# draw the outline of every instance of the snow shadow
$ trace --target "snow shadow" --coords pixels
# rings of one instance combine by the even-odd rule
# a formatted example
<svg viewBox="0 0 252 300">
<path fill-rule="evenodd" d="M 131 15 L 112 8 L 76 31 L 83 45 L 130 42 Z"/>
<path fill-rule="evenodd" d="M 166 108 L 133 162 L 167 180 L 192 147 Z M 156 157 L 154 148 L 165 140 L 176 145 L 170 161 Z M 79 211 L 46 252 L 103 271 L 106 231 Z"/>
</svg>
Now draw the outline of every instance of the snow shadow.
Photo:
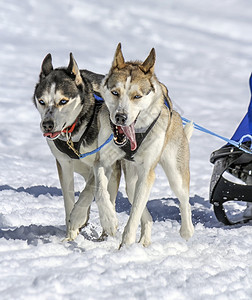
<svg viewBox="0 0 252 300">
<path fill-rule="evenodd" d="M 180 219 L 179 214 L 179 210 L 178 203 L 177 199 L 167 199 L 164 198 L 160 199 L 148 200 L 147 207 L 152 216 L 154 222 L 163 221 L 168 220 L 166 219 L 178 220 Z M 116 203 L 116 210 L 118 213 L 125 212 L 129 215 L 130 213 L 131 205 L 129 202 L 127 197 L 123 197 L 122 193 L 120 192 L 119 191 L 117 196 Z"/>
<path fill-rule="evenodd" d="M 44 195 L 49 194 L 52 196 L 62 196 L 62 192 L 60 188 L 54 187 L 50 187 L 42 185 L 28 187 L 28 188 L 21 187 L 17 188 L 14 188 L 8 185 L 3 185 L 1 186 L 0 187 L 0 192 L 6 190 L 12 190 L 18 192 L 18 193 L 23 192 L 30 194 L 37 198 L 38 197 L 41 195 Z M 81 193 L 77 192 L 74 194 L 77 196 Z"/>
<path fill-rule="evenodd" d="M 61 239 L 64 239 L 65 235 L 65 226 L 60 227 L 48 226 L 37 225 L 31 224 L 33 225 L 25 226 L 21 226 L 17 228 L 13 229 L 4 230 L 0 229 L 0 238 L 4 238 L 8 240 L 20 240 L 27 241 L 27 244 L 37 246 L 39 240 L 43 242 L 44 243 L 49 243 L 51 242 L 50 238 L 53 236 L 56 236 Z"/>
<path fill-rule="evenodd" d="M 179 202 L 177 198 L 164 198 L 160 199 L 148 200 L 147 207 L 152 216 L 154 222 L 158 222 L 168 220 L 175 220 L 180 222 Z M 192 207 L 192 220 L 194 225 L 198 223 L 202 223 L 206 227 L 212 228 L 213 227 L 220 227 L 221 223 L 217 221 L 212 206 L 209 201 L 197 195 L 190 198 L 190 203 Z M 116 210 L 118 213 L 125 212 L 128 214 L 130 214 L 131 205 L 126 197 L 123 197 L 122 193 L 118 192 L 116 203 Z"/>
</svg>

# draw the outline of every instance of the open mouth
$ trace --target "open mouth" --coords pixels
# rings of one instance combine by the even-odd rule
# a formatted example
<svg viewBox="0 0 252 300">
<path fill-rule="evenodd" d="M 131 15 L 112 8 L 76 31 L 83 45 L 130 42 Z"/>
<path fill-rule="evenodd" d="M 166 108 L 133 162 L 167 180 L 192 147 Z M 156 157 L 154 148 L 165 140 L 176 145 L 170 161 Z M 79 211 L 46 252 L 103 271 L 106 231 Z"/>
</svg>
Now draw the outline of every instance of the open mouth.
<svg viewBox="0 0 252 300">
<path fill-rule="evenodd" d="M 135 127 L 134 129 L 135 122 L 134 122 L 129 126 L 123 126 L 115 125 L 113 126 L 114 136 L 114 143 L 120 147 L 124 146 L 127 142 L 129 140 L 131 148 L 131 151 L 134 151 L 137 147 L 137 145 L 135 133 Z"/>
<path fill-rule="evenodd" d="M 43 136 L 53 140 L 57 138 L 61 133 L 61 131 L 57 131 L 59 132 L 48 132 L 43 134 Z"/>
<path fill-rule="evenodd" d="M 77 122 L 77 118 L 76 121 L 70 126 L 66 128 L 61 130 L 62 131 L 48 132 L 44 133 L 43 136 L 48 138 L 49 139 L 53 140 L 58 138 L 59 135 L 63 133 L 72 133 L 75 128 Z M 64 123 L 63 128 L 65 127 L 66 123 Z"/>
</svg>

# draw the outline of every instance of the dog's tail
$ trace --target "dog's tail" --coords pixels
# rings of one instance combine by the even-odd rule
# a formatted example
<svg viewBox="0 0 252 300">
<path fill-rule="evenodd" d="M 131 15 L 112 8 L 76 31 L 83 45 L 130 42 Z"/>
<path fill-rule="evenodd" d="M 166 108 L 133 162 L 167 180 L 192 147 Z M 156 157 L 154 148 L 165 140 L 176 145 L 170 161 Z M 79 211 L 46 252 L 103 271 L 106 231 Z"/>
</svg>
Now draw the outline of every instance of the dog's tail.
<svg viewBox="0 0 252 300">
<path fill-rule="evenodd" d="M 188 142 L 189 142 L 193 132 L 194 128 L 193 122 L 191 120 L 191 122 L 186 124 L 184 127 L 184 131 L 186 136 L 188 140 Z"/>
</svg>

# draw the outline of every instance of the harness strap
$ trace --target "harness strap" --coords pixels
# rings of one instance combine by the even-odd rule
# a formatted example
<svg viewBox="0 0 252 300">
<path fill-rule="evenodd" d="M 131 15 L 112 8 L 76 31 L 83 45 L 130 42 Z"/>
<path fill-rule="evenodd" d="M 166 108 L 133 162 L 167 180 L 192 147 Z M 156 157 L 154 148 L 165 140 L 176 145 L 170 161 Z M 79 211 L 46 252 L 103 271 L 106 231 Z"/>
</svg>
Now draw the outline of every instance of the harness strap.
<svg viewBox="0 0 252 300">
<path fill-rule="evenodd" d="M 74 159 L 79 159 L 79 156 L 68 146 L 67 142 L 59 139 L 55 139 L 57 140 L 54 140 L 54 143 L 58 150 L 67 155 L 71 158 Z M 78 143 L 73 143 L 75 149 L 78 148 Z"/>
</svg>

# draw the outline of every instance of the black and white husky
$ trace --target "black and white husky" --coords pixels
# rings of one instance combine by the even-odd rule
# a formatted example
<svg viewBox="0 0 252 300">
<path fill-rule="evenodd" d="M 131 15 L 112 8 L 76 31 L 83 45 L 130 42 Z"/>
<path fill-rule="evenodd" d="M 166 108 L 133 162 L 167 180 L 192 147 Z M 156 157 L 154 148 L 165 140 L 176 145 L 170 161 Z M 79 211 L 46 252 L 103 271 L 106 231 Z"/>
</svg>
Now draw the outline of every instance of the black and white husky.
<svg viewBox="0 0 252 300">
<path fill-rule="evenodd" d="M 88 156 L 79 160 L 79 154 L 88 152 L 97 148 L 97 139 L 98 135 L 97 116 L 102 105 L 96 103 L 93 90 L 100 83 L 104 76 L 85 70 L 79 70 L 76 62 L 71 53 L 68 68 L 59 68 L 53 69 L 51 54 L 48 54 L 43 61 L 39 81 L 36 86 L 33 99 L 35 105 L 41 116 L 41 122 L 40 127 L 56 160 L 59 178 L 62 190 L 64 201 L 66 220 L 66 236 L 69 240 L 73 238 L 69 229 L 69 223 L 71 211 L 75 205 L 75 216 L 72 216 L 72 225 L 75 229 L 74 234 L 74 238 L 78 233 L 80 228 L 84 226 L 88 220 L 90 204 L 94 198 L 94 187 L 95 185 L 93 167 L 95 159 L 95 155 Z M 79 201 L 75 204 L 74 179 L 74 171 L 80 174 L 84 177 L 86 184 L 84 189 L 80 194 Z M 119 183 L 120 171 L 115 164 L 114 173 L 115 177 L 110 181 L 109 188 L 111 195 L 111 200 L 114 205 Z M 82 207 L 78 210 L 79 202 Z"/>
</svg>

